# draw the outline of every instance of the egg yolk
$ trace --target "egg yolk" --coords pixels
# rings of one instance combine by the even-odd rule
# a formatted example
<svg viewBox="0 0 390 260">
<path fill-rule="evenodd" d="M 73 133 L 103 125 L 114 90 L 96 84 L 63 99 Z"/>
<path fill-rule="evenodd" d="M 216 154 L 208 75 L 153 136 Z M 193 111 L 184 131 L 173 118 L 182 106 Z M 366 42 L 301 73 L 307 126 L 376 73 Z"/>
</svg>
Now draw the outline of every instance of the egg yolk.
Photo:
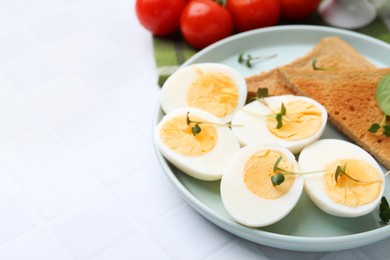
<svg viewBox="0 0 390 260">
<path fill-rule="evenodd" d="M 204 124 L 200 124 L 201 130 L 199 134 L 194 135 L 192 132 L 193 123 L 187 125 L 187 117 L 183 115 L 184 116 L 179 116 L 167 121 L 163 124 L 160 132 L 160 136 L 162 140 L 168 147 L 176 152 L 176 153 L 187 156 L 199 156 L 205 154 L 213 149 L 217 142 L 217 132 L 214 126 L 206 123 Z M 191 116 L 191 120 L 195 121 L 204 122 L 202 118 Z"/>
<path fill-rule="evenodd" d="M 281 154 L 275 151 L 269 150 L 259 151 L 253 154 L 247 161 L 244 168 L 244 176 L 243 174 L 244 181 L 249 190 L 257 196 L 266 199 L 276 199 L 286 194 L 291 188 L 295 180 L 295 176 L 291 175 L 286 175 L 285 180 L 282 184 L 274 187 L 271 181 L 271 176 L 278 173 L 273 173 L 273 167 L 276 161 L 281 155 Z M 283 158 L 279 164 L 279 167 L 288 171 L 294 171 L 294 167 L 293 164 L 283 157 Z"/>
<path fill-rule="evenodd" d="M 298 100 L 284 104 L 286 108 L 286 115 L 282 117 L 282 127 L 278 129 L 276 128 L 277 122 L 275 117 L 271 117 L 267 118 L 267 127 L 272 134 L 279 138 L 292 141 L 296 140 L 300 140 L 312 136 L 320 130 L 322 123 L 321 111 L 314 105 L 302 100 Z M 280 111 L 280 107 L 276 110 Z"/>
<path fill-rule="evenodd" d="M 200 108 L 209 112 L 220 118 L 224 117 L 234 111 L 238 104 L 238 88 L 233 79 L 226 75 L 218 72 L 206 73 L 198 70 L 199 75 L 197 79 L 193 82 L 189 88 L 187 96 L 187 102 L 190 107 Z"/>
<path fill-rule="evenodd" d="M 335 170 L 339 164 L 342 168 L 346 164 L 345 172 L 350 176 L 358 180 L 367 182 L 372 181 L 379 180 L 381 175 L 373 166 L 361 160 L 351 159 L 347 159 L 343 160 L 337 160 L 325 167 L 330 170 L 326 172 L 324 176 L 324 184 L 327 195 L 334 201 L 340 204 L 352 207 L 355 207 L 369 203 L 375 200 L 379 196 L 382 184 L 381 182 L 367 183 L 360 183 L 352 180 L 342 174 L 335 182 Z"/>
</svg>

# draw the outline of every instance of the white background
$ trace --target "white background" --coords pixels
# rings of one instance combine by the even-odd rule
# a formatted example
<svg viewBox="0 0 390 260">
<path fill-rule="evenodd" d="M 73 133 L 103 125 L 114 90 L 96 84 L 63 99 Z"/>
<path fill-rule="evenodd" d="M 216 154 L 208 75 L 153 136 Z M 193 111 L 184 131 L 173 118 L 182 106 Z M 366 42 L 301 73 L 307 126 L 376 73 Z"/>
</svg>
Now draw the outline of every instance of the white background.
<svg viewBox="0 0 390 260">
<path fill-rule="evenodd" d="M 154 155 L 151 136 L 153 112 L 158 102 L 159 90 L 154 60 L 151 35 L 139 25 L 134 13 L 134 0 L 0 0 L 0 259 L 165 259 L 319 259 L 386 259 L 390 254 L 390 239 L 356 249 L 335 252 L 313 253 L 283 251 L 245 241 L 218 228 L 196 213 L 179 195 L 163 173 Z"/>
</svg>

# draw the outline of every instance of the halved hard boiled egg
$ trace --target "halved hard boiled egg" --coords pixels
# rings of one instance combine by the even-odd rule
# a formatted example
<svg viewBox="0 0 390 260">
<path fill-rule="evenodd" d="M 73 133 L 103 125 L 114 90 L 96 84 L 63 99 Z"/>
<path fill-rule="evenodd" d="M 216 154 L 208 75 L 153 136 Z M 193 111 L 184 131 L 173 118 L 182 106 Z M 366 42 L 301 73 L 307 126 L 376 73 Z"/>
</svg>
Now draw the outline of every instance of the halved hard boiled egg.
<svg viewBox="0 0 390 260">
<path fill-rule="evenodd" d="M 294 154 L 300 152 L 302 148 L 320 138 L 325 128 L 327 120 L 327 111 L 321 104 L 310 98 L 301 96 L 288 95 L 276 96 L 268 97 L 253 101 L 242 108 L 233 118 L 232 124 L 237 126 L 231 128 L 239 140 L 242 146 L 260 142 L 274 142 L 288 149 Z M 278 126 L 278 113 L 282 124 Z M 282 115 L 283 109 L 285 113 Z"/>
<path fill-rule="evenodd" d="M 384 191 L 385 183 L 383 172 L 374 158 L 360 147 L 349 142 L 335 139 L 322 139 L 304 148 L 299 156 L 299 162 L 302 172 L 306 172 L 324 170 L 323 173 L 309 174 L 305 174 L 305 190 L 313 202 L 321 209 L 327 213 L 332 215 L 344 217 L 358 217 L 369 213 L 375 209 L 379 203 Z"/>
<path fill-rule="evenodd" d="M 271 180 L 272 176 L 276 176 L 273 167 L 280 156 L 282 158 L 278 166 L 285 170 L 295 172 L 299 170 L 299 166 L 295 159 L 294 155 L 288 150 L 278 145 L 270 144 L 256 144 L 244 147 L 239 150 L 230 161 L 226 168 L 221 181 L 221 196 L 223 204 L 229 214 L 238 222 L 244 225 L 254 227 L 260 227 L 269 225 L 278 221 L 287 215 L 294 207 L 300 198 L 303 188 L 303 177 L 292 175 L 286 175 L 283 183 L 279 185 L 274 186 Z"/>
<path fill-rule="evenodd" d="M 168 78 L 162 87 L 161 96 L 161 105 L 164 112 L 168 114 L 173 110 L 180 107 L 195 107 L 209 112 L 225 122 L 230 122 L 235 113 L 244 106 L 247 95 L 246 81 L 236 70 L 226 65 L 215 63 L 199 63 L 180 68 Z"/>
<path fill-rule="evenodd" d="M 195 178 L 208 181 L 220 179 L 226 165 L 230 160 L 234 153 L 241 148 L 238 141 L 228 126 L 218 118 L 208 112 L 194 108 L 178 108 L 165 115 L 156 127 L 154 131 L 154 140 L 163 156 L 170 162 L 185 173 Z"/>
</svg>

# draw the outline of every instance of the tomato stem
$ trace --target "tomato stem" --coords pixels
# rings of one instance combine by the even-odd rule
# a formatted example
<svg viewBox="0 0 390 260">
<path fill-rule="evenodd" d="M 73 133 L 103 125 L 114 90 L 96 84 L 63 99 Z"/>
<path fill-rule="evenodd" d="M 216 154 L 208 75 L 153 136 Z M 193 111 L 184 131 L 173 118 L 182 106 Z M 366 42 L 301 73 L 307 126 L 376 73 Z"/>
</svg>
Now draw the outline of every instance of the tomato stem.
<svg viewBox="0 0 390 260">
<path fill-rule="evenodd" d="M 226 6 L 226 0 L 215 0 L 218 4 L 224 7 Z"/>
</svg>

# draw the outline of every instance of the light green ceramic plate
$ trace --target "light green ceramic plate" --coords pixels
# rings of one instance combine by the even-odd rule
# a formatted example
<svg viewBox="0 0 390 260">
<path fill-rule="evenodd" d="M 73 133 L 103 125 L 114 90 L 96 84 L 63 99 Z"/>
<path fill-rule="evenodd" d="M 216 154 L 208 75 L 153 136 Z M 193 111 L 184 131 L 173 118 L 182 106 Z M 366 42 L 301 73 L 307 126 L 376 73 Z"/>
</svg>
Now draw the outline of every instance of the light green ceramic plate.
<svg viewBox="0 0 390 260">
<path fill-rule="evenodd" d="M 294 210 L 285 218 L 273 225 L 263 228 L 249 228 L 235 222 L 228 214 L 224 208 L 220 197 L 219 182 L 211 182 L 199 181 L 184 174 L 168 163 L 156 149 L 159 161 L 168 178 L 190 205 L 206 218 L 222 228 L 238 236 L 260 244 L 282 249 L 302 251 L 326 251 L 346 249 L 366 245 L 390 237 L 390 225 L 385 225 L 380 221 L 377 210 L 366 216 L 355 218 L 341 218 L 328 215 L 316 207 L 304 193 Z M 239 34 L 223 40 L 204 49 L 187 61 L 183 66 L 194 63 L 207 62 L 214 62 L 223 63 L 231 66 L 247 76 L 285 64 L 307 53 L 321 38 L 329 36 L 338 36 L 353 46 L 368 59 L 379 67 L 390 67 L 390 45 L 375 39 L 354 32 L 326 27 L 310 26 L 278 26 Z M 277 54 L 277 57 L 256 65 L 250 70 L 236 61 L 240 52 L 250 53 L 252 56 Z M 347 139 L 332 126 L 328 125 L 322 138 L 330 138 Z M 155 125 L 161 120 L 163 113 L 159 107 L 155 117 Z M 384 195 L 390 198 L 390 185 L 387 185 Z M 390 182 L 389 176 L 385 182 Z"/>
</svg>

